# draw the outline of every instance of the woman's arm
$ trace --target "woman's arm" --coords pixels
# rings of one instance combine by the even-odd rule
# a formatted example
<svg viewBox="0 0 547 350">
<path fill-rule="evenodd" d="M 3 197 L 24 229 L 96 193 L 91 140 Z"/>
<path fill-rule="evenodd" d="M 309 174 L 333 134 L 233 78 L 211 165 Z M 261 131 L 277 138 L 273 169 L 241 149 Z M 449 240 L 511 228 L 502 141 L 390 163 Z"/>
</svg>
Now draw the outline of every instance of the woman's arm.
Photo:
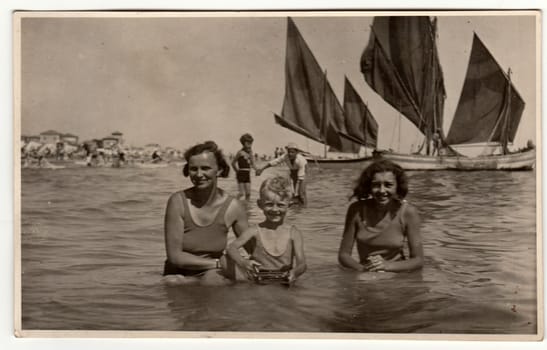
<svg viewBox="0 0 547 350">
<path fill-rule="evenodd" d="M 177 193 L 173 193 L 170 197 L 168 201 L 164 221 L 164 230 L 166 253 L 168 261 L 172 264 L 180 268 L 194 270 L 209 269 L 213 269 L 217 267 L 217 261 L 214 259 L 197 256 L 187 252 L 183 252 L 183 243 L 184 223 L 183 216 L 184 210 L 181 196 Z"/>
<path fill-rule="evenodd" d="M 234 198 L 228 209 L 226 213 L 226 218 L 227 218 L 225 222 L 230 223 L 226 226 L 231 226 L 236 237 L 239 237 L 242 233 L 246 231 L 249 227 L 247 214 L 244 205 L 238 200 Z"/>
<path fill-rule="evenodd" d="M 304 250 L 303 239 L 301 232 L 294 226 L 291 229 L 291 238 L 293 241 L 293 246 L 295 257 L 295 263 L 293 269 L 291 269 L 291 273 L 289 279 L 289 283 L 295 280 L 306 271 L 307 267 L 306 262 Z"/>
<path fill-rule="evenodd" d="M 359 271 L 364 271 L 364 267 L 357 261 L 352 257 L 352 253 L 353 247 L 355 243 L 356 227 L 356 223 L 358 211 L 359 204 L 360 203 L 356 202 L 351 204 L 347 211 L 344 230 L 343 235 L 338 254 L 338 259 L 340 264 L 345 267 L 353 269 Z"/>
</svg>

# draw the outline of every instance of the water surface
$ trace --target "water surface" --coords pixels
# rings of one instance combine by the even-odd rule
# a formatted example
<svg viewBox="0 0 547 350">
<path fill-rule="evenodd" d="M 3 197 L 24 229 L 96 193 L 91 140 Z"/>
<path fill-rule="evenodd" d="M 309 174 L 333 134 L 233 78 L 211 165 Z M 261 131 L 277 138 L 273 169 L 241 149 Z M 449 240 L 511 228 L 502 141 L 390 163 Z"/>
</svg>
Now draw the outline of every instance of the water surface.
<svg viewBox="0 0 547 350">
<path fill-rule="evenodd" d="M 63 330 L 149 330 L 216 331 L 483 333 L 494 334 L 536 333 L 536 197 L 535 172 L 411 172 L 408 200 L 419 208 L 423 220 L 422 231 L 426 266 L 419 272 L 393 274 L 389 273 L 359 274 L 342 270 L 337 263 L 337 253 L 353 183 L 359 174 L 355 169 L 333 170 L 312 168 L 308 188 L 309 208 L 289 211 L 288 219 L 303 231 L 308 270 L 293 288 L 240 284 L 223 287 L 186 286 L 168 287 L 160 282 L 164 259 L 163 220 L 165 205 L 170 193 L 190 185 L 182 175 L 180 166 L 154 169 L 73 168 L 59 169 L 22 169 L 22 329 Z M 257 222 L 263 217 L 254 203 L 260 180 L 275 173 L 285 173 L 284 168 L 272 168 L 252 180 L 253 199 L 248 205 L 250 222 Z M 222 180 L 220 186 L 234 194 L 238 193 L 233 176 Z"/>
</svg>

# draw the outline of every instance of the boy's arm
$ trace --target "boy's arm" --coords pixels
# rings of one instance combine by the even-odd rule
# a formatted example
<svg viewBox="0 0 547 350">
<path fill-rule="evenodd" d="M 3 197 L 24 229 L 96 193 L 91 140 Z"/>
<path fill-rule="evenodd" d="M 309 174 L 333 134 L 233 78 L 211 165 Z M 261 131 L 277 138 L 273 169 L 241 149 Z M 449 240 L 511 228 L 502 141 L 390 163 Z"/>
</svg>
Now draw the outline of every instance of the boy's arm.
<svg viewBox="0 0 547 350">
<path fill-rule="evenodd" d="M 295 263 L 293 268 L 291 272 L 295 279 L 297 278 L 305 272 L 307 268 L 304 250 L 303 239 L 301 232 L 294 226 L 292 226 L 291 231 L 291 238 L 293 241 L 293 249 L 295 256 Z"/>
<path fill-rule="evenodd" d="M 230 258 L 238 265 L 248 270 L 252 270 L 254 265 L 260 265 L 256 261 L 244 259 L 239 252 L 239 249 L 245 245 L 249 240 L 255 236 L 255 230 L 249 228 L 245 231 L 231 243 L 227 247 L 226 251 Z"/>
</svg>

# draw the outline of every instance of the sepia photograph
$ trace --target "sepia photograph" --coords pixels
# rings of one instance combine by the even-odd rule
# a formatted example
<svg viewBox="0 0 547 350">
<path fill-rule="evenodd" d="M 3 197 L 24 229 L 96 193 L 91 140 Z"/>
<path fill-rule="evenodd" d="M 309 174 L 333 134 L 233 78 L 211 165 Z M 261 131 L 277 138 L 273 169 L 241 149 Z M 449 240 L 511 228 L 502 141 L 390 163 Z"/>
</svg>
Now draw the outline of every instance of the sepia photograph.
<svg viewBox="0 0 547 350">
<path fill-rule="evenodd" d="M 88 335 L 109 336 L 320 338 L 542 340 L 544 325 L 541 208 L 541 11 L 407 11 L 187 12 L 181 11 L 13 12 L 14 136 L 15 335 L 19 337 Z"/>
</svg>

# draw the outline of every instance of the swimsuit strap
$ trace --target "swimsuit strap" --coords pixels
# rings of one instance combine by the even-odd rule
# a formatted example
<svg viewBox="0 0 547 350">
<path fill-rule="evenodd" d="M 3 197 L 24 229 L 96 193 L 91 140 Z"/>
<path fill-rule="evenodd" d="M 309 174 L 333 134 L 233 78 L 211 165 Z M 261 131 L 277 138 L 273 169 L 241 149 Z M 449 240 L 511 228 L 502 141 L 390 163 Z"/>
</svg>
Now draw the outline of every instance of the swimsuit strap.
<svg viewBox="0 0 547 350">
<path fill-rule="evenodd" d="M 183 203 L 184 213 L 184 219 L 188 218 L 194 226 L 201 227 L 209 226 L 215 223 L 215 222 L 220 223 L 227 227 L 228 227 L 224 220 L 224 215 L 228 208 L 234 197 L 227 195 L 227 199 L 224 202 L 211 223 L 206 225 L 199 225 L 194 221 L 192 216 L 190 210 L 188 202 L 189 201 L 184 192 L 185 191 L 180 191 L 179 194 L 181 197 Z"/>
<path fill-rule="evenodd" d="M 213 222 L 217 222 L 222 224 L 227 227 L 226 223 L 224 219 L 225 214 L 234 197 L 227 195 L 227 198 L 220 209 L 215 218 L 213 221 Z"/>
<path fill-rule="evenodd" d="M 184 191 L 180 191 L 179 194 L 183 203 L 184 213 L 184 215 L 183 215 L 185 222 L 188 218 L 189 220 L 193 226 L 198 226 L 194 221 L 190 212 L 188 201 L 188 199 L 185 194 Z"/>
</svg>

